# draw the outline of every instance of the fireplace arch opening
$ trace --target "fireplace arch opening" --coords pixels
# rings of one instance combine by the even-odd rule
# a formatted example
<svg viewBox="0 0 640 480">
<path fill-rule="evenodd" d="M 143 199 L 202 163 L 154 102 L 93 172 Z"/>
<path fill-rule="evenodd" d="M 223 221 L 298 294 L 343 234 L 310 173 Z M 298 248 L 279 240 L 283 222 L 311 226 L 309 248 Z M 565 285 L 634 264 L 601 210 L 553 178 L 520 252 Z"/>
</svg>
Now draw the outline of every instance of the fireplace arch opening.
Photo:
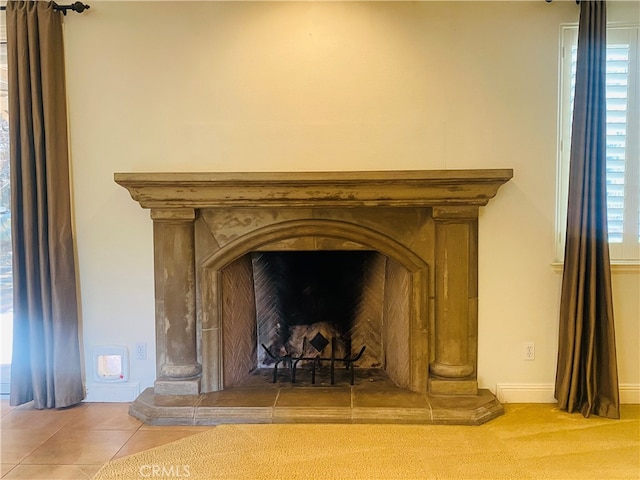
<svg viewBox="0 0 640 480">
<path fill-rule="evenodd" d="M 429 360 L 427 345 L 427 264 L 410 250 L 384 234 L 363 226 L 343 221 L 300 218 L 255 229 L 231 241 L 203 261 L 202 276 L 199 282 L 202 293 L 202 347 L 203 391 L 216 391 L 242 385 L 253 372 L 262 368 L 272 368 L 272 361 L 262 345 L 277 355 L 314 353 L 307 343 L 319 333 L 328 340 L 337 339 L 336 355 L 343 357 L 365 346 L 365 351 L 357 364 L 359 369 L 381 369 L 397 386 L 425 392 Z M 207 225 L 212 222 L 205 212 L 200 221 Z M 329 355 L 330 346 L 321 355 Z"/>
</svg>

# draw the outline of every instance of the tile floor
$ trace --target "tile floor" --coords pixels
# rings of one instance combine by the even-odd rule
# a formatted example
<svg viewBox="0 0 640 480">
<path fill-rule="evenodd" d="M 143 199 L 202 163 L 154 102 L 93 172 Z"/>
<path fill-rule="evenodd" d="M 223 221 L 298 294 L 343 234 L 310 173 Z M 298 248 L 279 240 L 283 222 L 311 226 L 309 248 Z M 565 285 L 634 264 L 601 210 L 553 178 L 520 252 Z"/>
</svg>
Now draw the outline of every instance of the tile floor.
<svg viewBox="0 0 640 480">
<path fill-rule="evenodd" d="M 57 410 L 36 410 L 29 404 L 17 407 L 10 407 L 8 400 L 0 400 L 0 452 L 1 460 L 0 479 L 55 480 L 80 480 L 89 479 L 109 460 L 134 453 L 177 440 L 213 427 L 191 426 L 165 427 L 149 426 L 128 415 L 129 403 L 83 403 L 72 408 Z"/>
</svg>

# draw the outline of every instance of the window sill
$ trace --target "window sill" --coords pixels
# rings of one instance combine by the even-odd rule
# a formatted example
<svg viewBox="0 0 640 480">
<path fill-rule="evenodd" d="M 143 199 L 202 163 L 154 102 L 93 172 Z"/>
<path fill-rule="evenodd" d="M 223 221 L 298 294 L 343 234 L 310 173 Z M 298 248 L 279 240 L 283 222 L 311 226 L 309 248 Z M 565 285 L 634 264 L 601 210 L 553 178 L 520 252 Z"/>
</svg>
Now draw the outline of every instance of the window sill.
<svg viewBox="0 0 640 480">
<path fill-rule="evenodd" d="M 635 274 L 640 273 L 640 260 L 630 260 L 626 261 L 620 260 L 615 260 L 611 262 L 611 272 L 615 274 Z M 551 265 L 555 273 L 563 274 L 563 262 L 553 262 Z"/>
</svg>

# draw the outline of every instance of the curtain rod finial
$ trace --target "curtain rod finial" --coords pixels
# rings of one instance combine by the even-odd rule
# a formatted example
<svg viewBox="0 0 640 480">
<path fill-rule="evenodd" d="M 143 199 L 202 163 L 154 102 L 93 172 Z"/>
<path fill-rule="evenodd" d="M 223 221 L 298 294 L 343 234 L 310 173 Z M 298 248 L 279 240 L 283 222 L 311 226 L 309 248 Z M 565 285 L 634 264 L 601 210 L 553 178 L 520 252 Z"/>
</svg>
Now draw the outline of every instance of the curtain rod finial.
<svg viewBox="0 0 640 480">
<path fill-rule="evenodd" d="M 77 1 L 72 4 L 74 11 L 81 13 L 85 10 L 89 9 L 90 7 L 91 6 L 81 3 L 83 2 Z"/>
<path fill-rule="evenodd" d="M 90 6 L 79 1 L 77 1 L 70 5 L 59 5 L 54 2 L 54 8 L 59 11 L 66 16 L 67 10 L 71 10 L 77 13 L 81 13 L 90 8 Z"/>
</svg>

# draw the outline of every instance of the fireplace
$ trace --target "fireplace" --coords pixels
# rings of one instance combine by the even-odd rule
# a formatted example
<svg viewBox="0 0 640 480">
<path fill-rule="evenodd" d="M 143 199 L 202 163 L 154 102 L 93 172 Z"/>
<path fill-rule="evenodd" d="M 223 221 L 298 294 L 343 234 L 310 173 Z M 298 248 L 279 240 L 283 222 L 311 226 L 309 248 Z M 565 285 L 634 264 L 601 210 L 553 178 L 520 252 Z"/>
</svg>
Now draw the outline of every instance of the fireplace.
<svg viewBox="0 0 640 480">
<path fill-rule="evenodd" d="M 431 422 L 440 404 L 443 422 L 479 423 L 502 413 L 501 406 L 490 393 L 477 388 L 478 212 L 512 176 L 512 169 L 366 172 L 212 173 L 115 173 L 115 178 L 142 207 L 150 209 L 154 227 L 154 265 L 156 300 L 157 379 L 153 389 L 144 392 L 133 404 L 131 413 L 150 423 L 183 423 L 195 421 L 199 409 L 215 406 L 214 396 L 238 390 L 254 371 L 270 366 L 261 352 L 263 342 L 280 351 L 295 350 L 291 338 L 309 337 L 322 326 L 325 336 L 347 339 L 356 350 L 362 342 L 369 348 L 360 368 L 380 368 L 397 388 L 424 397 Z M 352 409 L 347 419 L 361 422 Z M 203 421 L 198 423 L 219 423 L 220 418 Z M 314 421 L 307 411 L 304 421 Z M 266 312 L 276 310 L 271 318 Z"/>
</svg>

